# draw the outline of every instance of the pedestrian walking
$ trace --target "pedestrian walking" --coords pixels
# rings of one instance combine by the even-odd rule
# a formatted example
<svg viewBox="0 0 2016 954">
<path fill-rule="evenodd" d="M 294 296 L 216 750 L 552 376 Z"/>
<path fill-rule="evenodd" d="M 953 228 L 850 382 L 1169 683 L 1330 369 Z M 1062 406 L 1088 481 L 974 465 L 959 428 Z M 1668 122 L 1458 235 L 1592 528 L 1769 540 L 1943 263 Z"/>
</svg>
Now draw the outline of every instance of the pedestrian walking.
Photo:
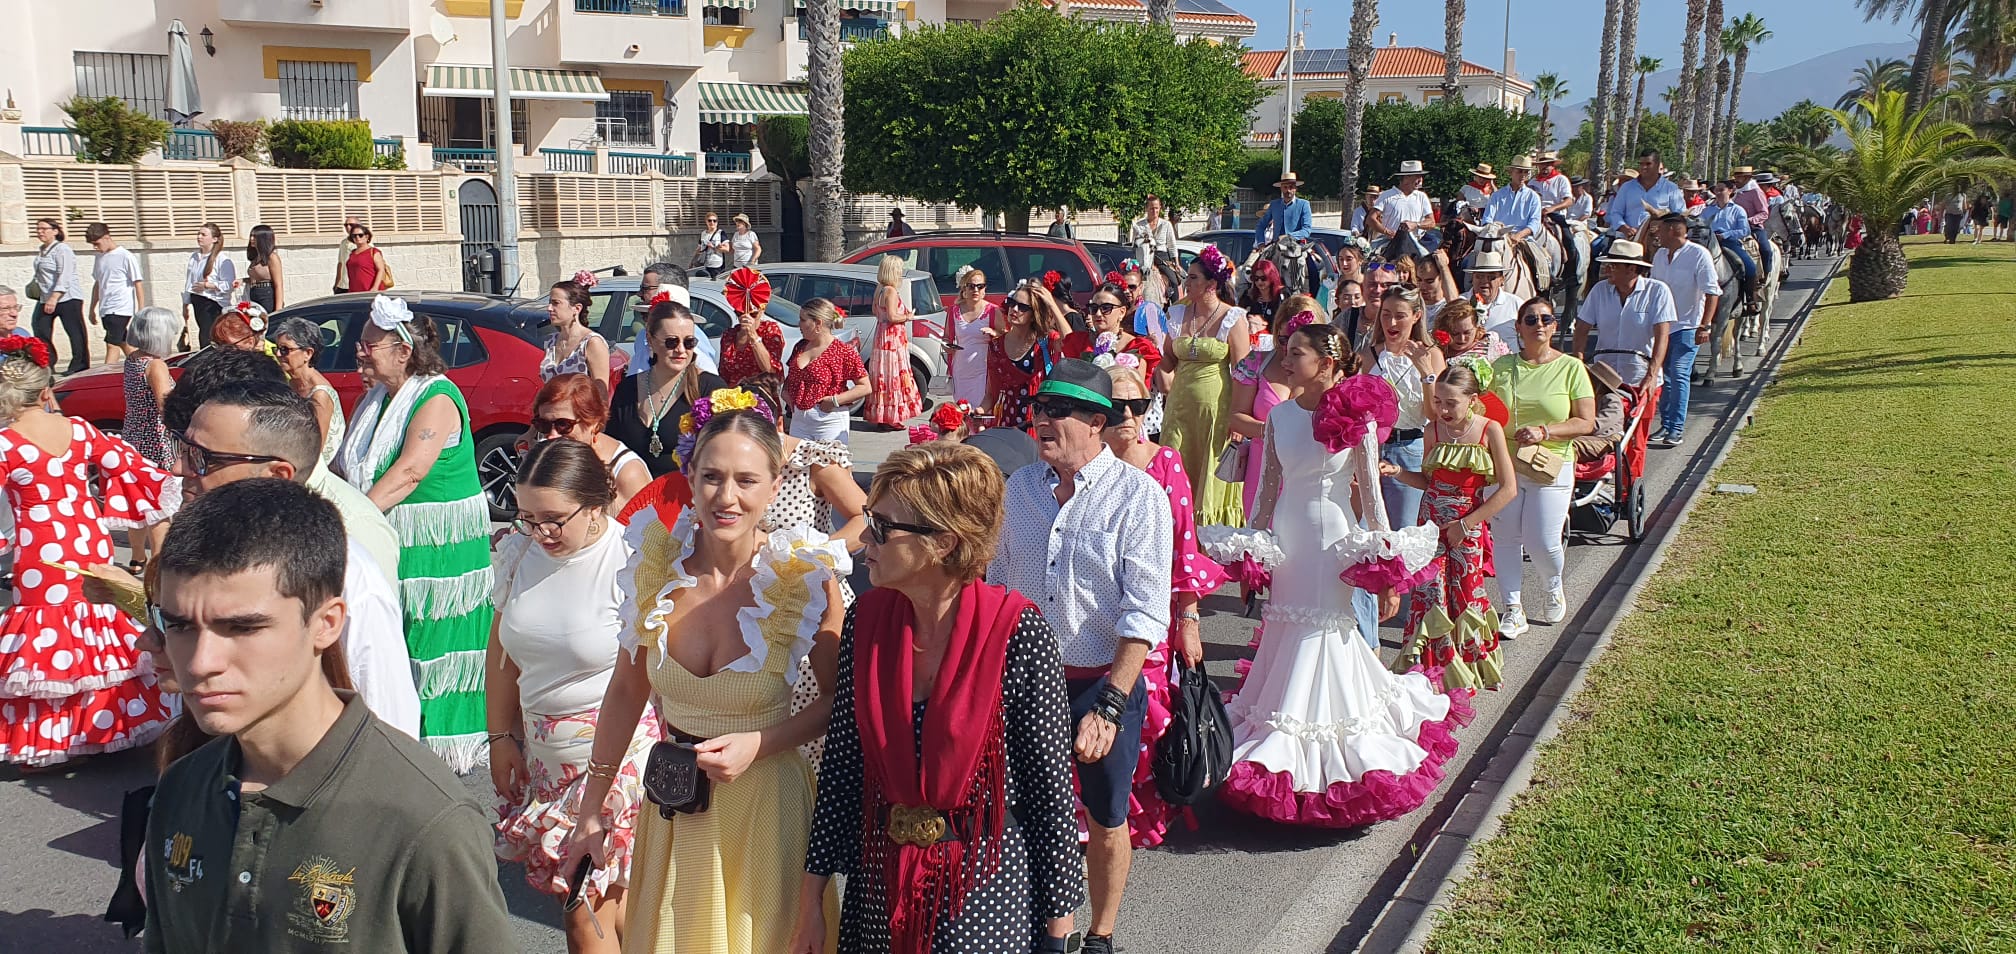
<svg viewBox="0 0 2016 954">
<path fill-rule="evenodd" d="M 703 370 L 698 364 L 699 332 L 691 311 L 668 298 L 653 305 L 641 333 L 649 354 L 646 373 L 626 376 L 613 393 L 608 433 L 643 458 L 654 479 L 674 472 L 680 464 L 672 456 L 682 437 L 680 422 L 689 414 L 695 400 L 727 385 L 717 374 Z"/>
<path fill-rule="evenodd" d="M 1992 207 L 1986 191 L 1975 196 L 1969 208 L 1970 229 L 1974 244 L 1980 245 L 1984 235 L 1991 230 Z"/>
<path fill-rule="evenodd" d="M 286 303 L 284 270 L 274 231 L 269 226 L 262 224 L 251 229 L 246 252 L 246 299 L 258 305 L 270 314 L 284 307 Z"/>
<path fill-rule="evenodd" d="M 828 299 L 811 299 L 801 308 L 799 328 L 803 336 L 786 361 L 785 394 L 789 404 L 789 435 L 804 441 L 848 443 L 852 404 L 871 397 L 870 375 L 855 347 L 834 337 L 846 318 Z"/>
<path fill-rule="evenodd" d="M 1071 705 L 1078 790 L 1091 832 L 1086 850 L 1092 911 L 1083 950 L 1110 954 L 1132 854 L 1127 818 L 1146 707 L 1146 686 L 1139 676 L 1150 650 L 1166 641 L 1170 626 L 1173 519 L 1167 495 L 1148 474 L 1117 459 L 1100 438 L 1115 416 L 1111 379 L 1095 365 L 1078 359 L 1059 359 L 1037 391 L 1035 432 L 1042 462 L 1018 470 L 1007 481 L 1004 531 L 986 578 L 1032 600 L 1057 632 Z"/>
<path fill-rule="evenodd" d="M 135 255 L 117 244 L 105 223 L 95 221 L 87 227 L 86 238 L 97 253 L 94 265 L 94 284 L 89 312 L 93 324 L 102 324 L 105 330 L 105 364 L 132 353 L 127 340 L 128 327 L 133 316 L 146 300 L 141 264 Z"/>
<path fill-rule="evenodd" d="M 344 270 L 348 279 L 349 290 L 353 292 L 375 292 L 390 289 L 395 286 L 392 271 L 381 250 L 375 246 L 373 233 L 368 226 L 358 223 L 351 228 L 351 243 L 353 249 L 344 261 Z"/>
<path fill-rule="evenodd" d="M 354 214 L 346 214 L 343 223 L 344 238 L 339 244 L 334 281 L 332 287 L 332 294 L 343 294 L 350 291 L 369 291 L 374 289 L 364 287 L 356 287 L 352 285 L 348 269 L 348 261 L 357 249 L 356 238 L 356 230 L 361 223 L 359 217 Z"/>
<path fill-rule="evenodd" d="M 763 253 L 759 237 L 753 232 L 750 218 L 745 213 L 737 213 L 733 218 L 733 233 L 729 236 L 730 254 L 730 266 L 735 270 L 754 267 L 760 263 Z"/>
<path fill-rule="evenodd" d="M 922 400 L 910 364 L 911 322 L 915 315 L 902 289 L 906 269 L 902 258 L 889 253 L 880 259 L 873 307 L 876 320 L 876 328 L 868 364 L 869 383 L 872 389 L 864 415 L 870 424 L 889 430 L 901 428 L 909 418 L 922 412 Z"/>
<path fill-rule="evenodd" d="M 1246 358 L 1231 368 L 1232 386 L 1228 406 L 1232 412 L 1227 429 L 1244 444 L 1245 478 L 1241 483 L 1242 504 L 1247 514 L 1253 511 L 1265 462 L 1263 441 L 1266 418 L 1274 406 L 1295 396 L 1287 381 L 1282 366 L 1287 338 L 1297 329 L 1309 323 L 1327 323 L 1314 299 L 1304 295 L 1295 295 L 1286 300 L 1278 311 L 1268 333 Z"/>
<path fill-rule="evenodd" d="M 1599 260 L 1606 281 L 1598 284 L 1584 301 L 1574 333 L 1575 353 L 1613 366 L 1625 380 L 1649 397 L 1660 384 L 1676 314 L 1672 292 L 1664 283 L 1649 277 L 1650 265 L 1639 242 L 1620 240 Z M 1591 331 L 1596 332 L 1596 349 L 1593 354 L 1588 350 Z"/>
<path fill-rule="evenodd" d="M 69 344 L 69 361 L 64 373 L 75 373 L 89 366 L 89 344 L 84 325 L 84 304 L 75 253 L 67 244 L 65 228 L 55 218 L 41 218 L 35 222 L 36 235 L 41 243 L 34 260 L 32 281 L 27 296 L 37 302 L 33 323 L 35 336 L 43 340 L 51 354 L 55 353 L 54 327 L 60 321 Z"/>
<path fill-rule="evenodd" d="M 961 268 L 955 278 L 957 298 L 950 320 L 951 332 L 944 349 L 951 352 L 948 364 L 953 400 L 978 408 L 987 407 L 989 347 L 993 337 L 1004 330 L 1002 309 L 987 299 L 988 275 L 979 268 L 968 266 Z"/>
<path fill-rule="evenodd" d="M 1669 213 L 1657 219 L 1656 233 L 1659 245 L 1653 256 L 1649 279 L 1663 283 L 1669 291 L 1674 309 L 1665 351 L 1658 411 L 1660 427 L 1649 439 L 1654 445 L 1670 448 L 1680 444 L 1687 421 L 1691 386 L 1698 349 L 1711 340 L 1712 325 L 1717 318 L 1722 291 L 1712 262 L 1705 248 L 1689 241 L 1687 217 Z"/>
<path fill-rule="evenodd" d="M 1967 202 L 1964 192 L 1955 191 L 1944 200 L 1943 207 L 1943 231 L 1945 244 L 1956 244 L 1959 235 L 1966 216 Z"/>
<path fill-rule="evenodd" d="M 144 864 L 151 898 L 144 927 L 149 950 L 172 953 L 223 950 L 295 951 L 332 945 L 385 952 L 489 952 L 514 946 L 486 822 L 480 807 L 422 746 L 372 715 L 361 695 L 334 690 L 319 661 L 339 642 L 344 621 L 345 538 L 334 506 L 287 480 L 239 480 L 192 502 L 166 540 L 154 615 L 191 718 L 205 733 L 220 737 L 169 766 L 155 793 Z"/>
<path fill-rule="evenodd" d="M 1162 443 L 1176 449 L 1191 480 L 1196 517 L 1199 524 L 1234 526 L 1244 523 L 1240 492 L 1215 474 L 1215 461 L 1230 436 L 1230 368 L 1244 359 L 1253 346 L 1243 310 L 1232 305 L 1233 265 L 1213 246 L 1207 246 L 1188 268 L 1184 289 L 1188 303 L 1171 309 L 1170 321 L 1176 329 L 1157 369 L 1156 384 L 1167 396 Z"/>
<path fill-rule="evenodd" d="M 1419 293 L 1404 284 L 1388 289 L 1380 306 L 1378 322 L 1373 323 L 1370 342 L 1358 356 L 1358 367 L 1389 384 L 1398 396 L 1398 416 L 1379 450 L 1380 460 L 1412 472 L 1422 468 L 1426 422 L 1431 411 L 1428 393 L 1446 367 L 1446 359 L 1430 339 Z M 1380 478 L 1388 528 L 1398 529 L 1415 525 L 1421 518 L 1421 490 L 1391 477 Z"/>
<path fill-rule="evenodd" d="M 915 235 L 915 231 L 907 222 L 903 211 L 900 207 L 891 209 L 890 214 L 890 223 L 885 234 L 885 238 L 899 238 Z"/>
<path fill-rule="evenodd" d="M 551 331 L 545 338 L 539 370 L 542 381 L 550 380 L 560 373 L 580 373 L 606 384 L 610 378 L 610 346 L 606 339 L 587 325 L 589 308 L 592 302 L 590 291 L 595 283 L 593 274 L 583 270 L 572 279 L 555 283 L 550 287 L 546 308 Z"/>
<path fill-rule="evenodd" d="M 717 278 L 726 271 L 725 263 L 734 252 L 732 240 L 719 227 L 717 214 L 710 212 L 706 214 L 705 223 L 692 259 L 693 267 L 708 278 Z"/>
<path fill-rule="evenodd" d="M 988 398 L 984 405 L 992 415 L 994 427 L 1027 428 L 1031 425 L 1030 401 L 1057 356 L 1066 324 L 1060 308 L 1039 281 L 1023 280 L 1006 296 L 1003 307 L 1005 326 L 999 333 L 992 333 L 988 354 Z"/>
<path fill-rule="evenodd" d="M 182 318 L 167 309 L 149 306 L 136 315 L 129 329 L 129 340 L 135 350 L 125 358 L 122 370 L 122 388 L 126 407 L 120 434 L 148 463 L 166 471 L 170 462 L 168 438 L 162 423 L 162 404 L 176 383 L 163 359 L 175 352 L 177 335 L 184 327 Z M 166 531 L 165 523 L 128 531 L 127 535 L 132 557 L 130 571 L 139 575 Z"/>
<path fill-rule="evenodd" d="M 1561 585 L 1565 556 L 1564 529 L 1573 489 L 1573 438 L 1590 433 L 1594 426 L 1595 396 L 1582 362 L 1551 347 L 1557 321 L 1551 302 L 1537 296 L 1522 305 L 1517 324 L 1519 350 L 1492 363 L 1491 389 L 1508 408 L 1519 490 L 1517 498 L 1494 517 L 1492 527 L 1501 596 L 1500 636 L 1509 640 L 1524 634 L 1530 624 L 1524 601 L 1525 558 L 1530 556 L 1543 595 L 1532 609 L 1532 622 L 1557 623 L 1566 618 L 1566 597 Z M 1622 252 L 1635 258 L 1638 252 L 1627 248 Z M 1620 247 L 1637 244 L 1619 240 Z"/>
<path fill-rule="evenodd" d="M 609 472 L 611 481 L 611 500 L 602 508 L 612 515 L 620 512 L 632 497 L 641 491 L 652 478 L 645 461 L 621 441 L 605 433 L 610 418 L 611 402 L 608 389 L 598 380 L 578 372 L 570 372 L 548 379 L 534 398 L 531 430 L 533 443 L 527 449 L 542 443 L 564 439 L 589 445 Z"/>
<path fill-rule="evenodd" d="M 210 343 L 212 327 L 222 311 L 230 306 L 238 284 L 237 268 L 231 258 L 224 253 L 221 230 L 215 223 L 205 223 L 196 230 L 197 249 L 191 255 L 187 266 L 183 299 L 185 320 L 193 323 L 197 329 L 197 347 L 206 347 Z M 188 348 L 188 335 L 185 327 L 180 336 L 180 347 Z"/>
<path fill-rule="evenodd" d="M 1055 209 L 1053 221 L 1050 225 L 1047 233 L 1050 237 L 1061 238 L 1071 240 L 1075 239 L 1075 229 L 1067 217 L 1067 212 L 1062 206 Z"/>
</svg>

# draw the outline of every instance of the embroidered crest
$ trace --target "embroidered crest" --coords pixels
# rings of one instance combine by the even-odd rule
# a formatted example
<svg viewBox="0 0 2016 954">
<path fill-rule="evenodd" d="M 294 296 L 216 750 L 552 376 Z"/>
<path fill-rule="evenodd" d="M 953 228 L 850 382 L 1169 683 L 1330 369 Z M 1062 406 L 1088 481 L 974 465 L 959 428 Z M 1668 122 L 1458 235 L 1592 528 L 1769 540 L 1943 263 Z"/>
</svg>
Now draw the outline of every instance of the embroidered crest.
<svg viewBox="0 0 2016 954">
<path fill-rule="evenodd" d="M 163 841 L 164 868 L 172 890 L 178 893 L 203 877 L 203 859 L 193 855 L 193 838 L 185 833 L 176 832 Z"/>
<path fill-rule="evenodd" d="M 346 942 L 348 938 L 348 918 L 354 913 L 356 898 L 353 886 L 355 869 L 340 870 L 330 858 L 316 856 L 303 861 L 287 879 L 300 887 L 296 907 L 288 915 L 290 935 L 317 942 Z"/>
</svg>

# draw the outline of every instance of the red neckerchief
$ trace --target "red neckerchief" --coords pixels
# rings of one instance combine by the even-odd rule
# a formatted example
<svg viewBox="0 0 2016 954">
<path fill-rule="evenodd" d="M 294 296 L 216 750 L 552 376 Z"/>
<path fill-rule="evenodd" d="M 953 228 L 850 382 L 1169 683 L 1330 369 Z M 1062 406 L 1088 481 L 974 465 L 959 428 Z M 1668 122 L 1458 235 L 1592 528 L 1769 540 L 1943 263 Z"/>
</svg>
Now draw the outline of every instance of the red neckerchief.
<svg viewBox="0 0 2016 954">
<path fill-rule="evenodd" d="M 1562 175 L 1557 168 L 1551 168 L 1543 174 L 1536 174 L 1533 178 L 1534 181 L 1538 181 L 1550 179 Z"/>
<path fill-rule="evenodd" d="M 914 610 L 907 597 L 892 589 L 874 589 L 857 599 L 854 635 L 856 686 L 854 708 L 863 754 L 864 863 L 883 866 L 893 952 L 897 954 L 929 954 L 939 917 L 956 918 L 968 893 L 998 870 L 1006 811 L 1004 727 L 1001 704 L 1008 643 L 1028 602 L 1021 594 L 976 580 L 961 589 L 952 631 L 927 705 L 920 760 L 913 728 Z M 920 847 L 897 844 L 887 836 L 882 817 L 887 806 L 931 807 L 945 813 L 958 838 Z"/>
</svg>

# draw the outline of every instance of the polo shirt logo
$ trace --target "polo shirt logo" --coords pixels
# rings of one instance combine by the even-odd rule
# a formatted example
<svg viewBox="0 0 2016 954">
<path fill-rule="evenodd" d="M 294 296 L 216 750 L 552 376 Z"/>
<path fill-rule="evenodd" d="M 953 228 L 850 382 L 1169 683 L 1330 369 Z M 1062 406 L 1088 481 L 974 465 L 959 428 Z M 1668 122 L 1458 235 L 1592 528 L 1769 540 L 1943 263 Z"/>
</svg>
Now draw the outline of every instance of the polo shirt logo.
<svg viewBox="0 0 2016 954">
<path fill-rule="evenodd" d="M 289 913 L 289 934 L 306 940 L 318 942 L 346 942 L 348 938 L 348 919 L 355 911 L 354 868 L 342 872 L 330 858 L 318 856 L 305 860 L 287 879 L 298 886 L 297 910 Z"/>
<path fill-rule="evenodd" d="M 203 877 L 203 859 L 193 856 L 193 838 L 185 833 L 176 832 L 163 841 L 164 866 L 172 891 L 179 892 Z"/>
</svg>

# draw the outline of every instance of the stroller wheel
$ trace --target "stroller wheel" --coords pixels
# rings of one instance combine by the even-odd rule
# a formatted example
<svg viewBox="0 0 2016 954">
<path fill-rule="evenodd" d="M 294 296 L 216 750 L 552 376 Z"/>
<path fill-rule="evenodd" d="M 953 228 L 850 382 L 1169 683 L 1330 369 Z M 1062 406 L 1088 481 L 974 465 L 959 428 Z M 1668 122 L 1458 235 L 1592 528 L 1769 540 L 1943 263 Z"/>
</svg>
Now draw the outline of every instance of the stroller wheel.
<svg viewBox="0 0 2016 954">
<path fill-rule="evenodd" d="M 1645 512 L 1645 494 L 1642 482 L 1633 482 L 1624 503 L 1626 513 L 1629 539 L 1634 543 L 1642 540 L 1647 516 Z"/>
</svg>

